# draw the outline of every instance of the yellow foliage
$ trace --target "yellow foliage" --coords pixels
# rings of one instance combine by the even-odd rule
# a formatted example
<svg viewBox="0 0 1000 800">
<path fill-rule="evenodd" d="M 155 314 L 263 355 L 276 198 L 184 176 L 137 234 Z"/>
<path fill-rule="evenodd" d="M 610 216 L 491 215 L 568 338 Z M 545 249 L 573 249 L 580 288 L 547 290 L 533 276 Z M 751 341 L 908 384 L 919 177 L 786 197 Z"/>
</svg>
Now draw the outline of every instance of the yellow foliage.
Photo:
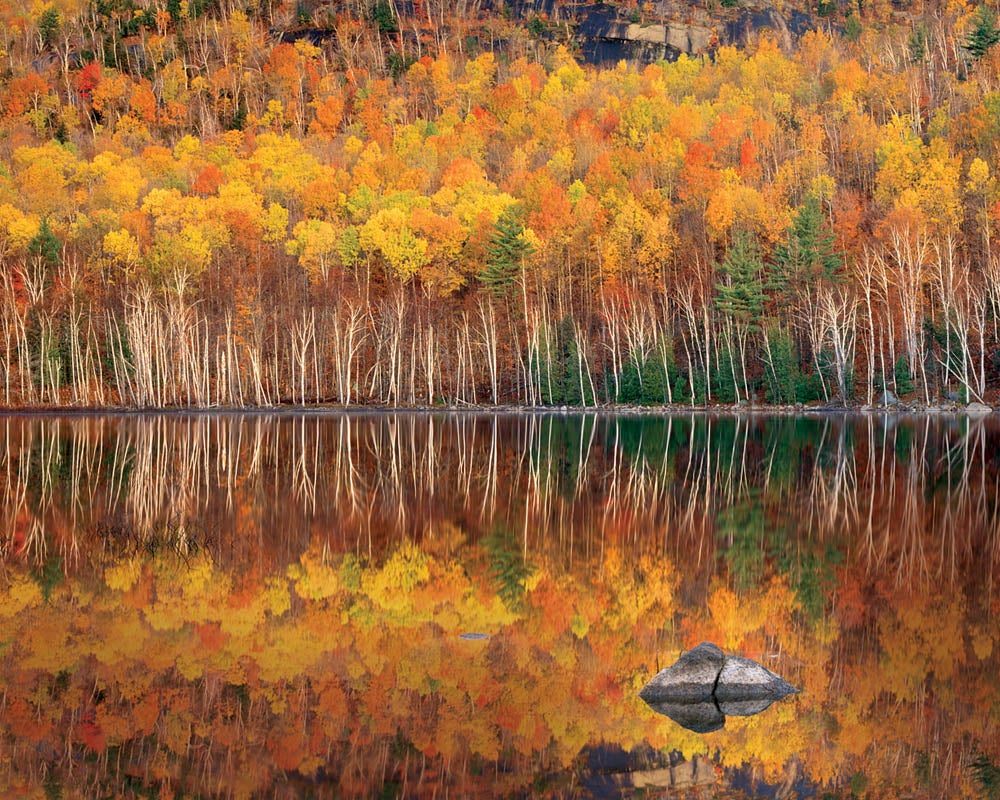
<svg viewBox="0 0 1000 800">
<path fill-rule="evenodd" d="M 418 584 L 428 579 L 430 575 L 428 558 L 411 542 L 407 541 L 400 545 L 379 571 L 367 572 L 362 576 L 362 588 L 365 593 L 380 608 L 399 612 L 412 610 L 413 604 L 411 593 Z"/>
<path fill-rule="evenodd" d="M 973 649 L 978 659 L 984 661 L 990 657 L 993 651 L 993 638 L 986 630 L 982 630 L 975 633 L 972 640 Z"/>
<path fill-rule="evenodd" d="M 288 577 L 292 580 L 297 594 L 304 599 L 313 600 L 319 600 L 331 597 L 342 588 L 339 578 L 339 571 L 323 561 L 320 554 L 311 548 L 304 553 L 300 558 L 299 564 L 290 566 L 287 571 Z"/>
<path fill-rule="evenodd" d="M 105 236 L 103 242 L 103 249 L 105 254 L 128 267 L 134 266 L 139 257 L 139 245 L 137 241 L 127 230 L 120 229 L 108 232 Z"/>
<path fill-rule="evenodd" d="M 426 240 L 414 234 L 409 224 L 408 216 L 402 208 L 379 209 L 359 230 L 360 246 L 371 253 L 381 255 L 395 277 L 405 282 L 415 275 L 428 263 L 427 256 L 428 244 Z"/>
<path fill-rule="evenodd" d="M 329 222 L 313 219 L 307 219 L 296 224 L 292 233 L 294 238 L 286 243 L 286 252 L 297 256 L 300 264 L 313 280 L 326 280 L 330 270 L 338 253 L 338 247 L 341 231 Z"/>
<path fill-rule="evenodd" d="M 40 225 L 39 219 L 33 215 L 26 215 L 12 205 L 3 203 L 0 207 L 0 234 L 7 249 L 18 250 L 26 247 L 33 238 L 37 235 Z"/>
<path fill-rule="evenodd" d="M 142 568 L 141 562 L 137 559 L 132 558 L 108 567 L 105 571 L 105 582 L 110 589 L 119 592 L 127 591 L 135 585 L 141 576 Z"/>
<path fill-rule="evenodd" d="M 0 592 L 0 617 L 7 618 L 12 618 L 31 608 L 42 604 L 43 597 L 40 587 L 28 574 L 13 575 Z"/>
<path fill-rule="evenodd" d="M 718 241 L 727 240 L 734 225 L 739 224 L 740 228 L 754 230 L 768 238 L 773 238 L 775 229 L 779 227 L 782 221 L 787 222 L 787 217 L 781 217 L 782 206 L 775 207 L 773 202 L 769 202 L 760 191 L 743 183 L 734 169 L 728 169 L 723 172 L 723 182 L 710 198 L 705 214 L 706 225 L 714 238 Z"/>
</svg>

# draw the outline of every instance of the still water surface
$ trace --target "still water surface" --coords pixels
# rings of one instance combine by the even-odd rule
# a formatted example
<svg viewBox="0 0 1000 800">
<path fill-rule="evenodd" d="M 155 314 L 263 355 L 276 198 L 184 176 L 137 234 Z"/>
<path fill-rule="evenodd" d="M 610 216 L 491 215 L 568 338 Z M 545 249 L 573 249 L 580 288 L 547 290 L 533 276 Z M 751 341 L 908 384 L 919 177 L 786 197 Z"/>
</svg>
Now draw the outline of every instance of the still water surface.
<svg viewBox="0 0 1000 800">
<path fill-rule="evenodd" d="M 1000 424 L 946 418 L 319 414 L 6 417 L 0 423 L 0 795 L 38 797 L 469 797 L 518 796 L 575 797 L 996 797 L 1000 784 L 1000 595 L 993 579 L 1000 560 Z M 698 735 L 653 712 L 636 694 L 652 675 L 702 640 L 759 661 L 802 690 L 753 717 L 730 717 L 722 730 Z"/>
</svg>

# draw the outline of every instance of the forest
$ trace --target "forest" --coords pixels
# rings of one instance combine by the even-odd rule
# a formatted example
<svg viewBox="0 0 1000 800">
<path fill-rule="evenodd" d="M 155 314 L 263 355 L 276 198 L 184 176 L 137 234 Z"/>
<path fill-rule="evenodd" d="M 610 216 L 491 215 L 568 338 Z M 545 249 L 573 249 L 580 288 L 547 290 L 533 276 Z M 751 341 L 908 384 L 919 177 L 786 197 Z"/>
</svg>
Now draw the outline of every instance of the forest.
<svg viewBox="0 0 1000 800">
<path fill-rule="evenodd" d="M 0 6 L 0 397 L 5 406 L 192 407 L 309 404 L 420 406 L 771 403 L 871 404 L 896 395 L 923 403 L 994 402 L 1000 379 L 1000 258 L 991 241 L 1000 220 L 1000 49 L 997 16 L 987 5 L 865 2 L 809 8 L 810 28 L 790 41 L 764 30 L 737 46 L 714 41 L 706 51 L 648 64 L 585 65 L 571 31 L 577 3 L 548 3 L 544 12 L 477 2 L 234 3 L 229 0 L 13 0 Z M 619 3 L 619 12 L 641 25 L 669 4 Z M 722 23 L 738 3 L 706 6 Z"/>
</svg>

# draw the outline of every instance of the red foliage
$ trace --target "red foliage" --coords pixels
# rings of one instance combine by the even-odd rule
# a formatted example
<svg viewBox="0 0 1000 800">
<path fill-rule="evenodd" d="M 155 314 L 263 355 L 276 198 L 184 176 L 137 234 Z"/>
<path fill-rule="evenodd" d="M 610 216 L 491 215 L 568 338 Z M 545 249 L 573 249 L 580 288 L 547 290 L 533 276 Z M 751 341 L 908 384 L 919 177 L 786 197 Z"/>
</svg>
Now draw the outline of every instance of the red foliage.
<svg viewBox="0 0 1000 800">
<path fill-rule="evenodd" d="M 27 111 L 37 107 L 42 97 L 48 94 L 51 90 L 49 84 L 38 74 L 33 71 L 22 77 L 11 79 L 4 96 L 4 105 L 6 116 L 18 117 Z"/>
<path fill-rule="evenodd" d="M 223 633 L 219 624 L 214 622 L 196 626 L 196 630 L 202 643 L 208 651 L 215 652 L 221 649 L 229 636 Z"/>
<path fill-rule="evenodd" d="M 93 91 L 100 83 L 102 76 L 101 67 L 98 62 L 94 61 L 88 63 L 81 69 L 76 78 L 76 88 L 80 95 L 85 101 L 89 102 Z"/>
<path fill-rule="evenodd" d="M 678 193 L 680 198 L 685 201 L 698 200 L 704 201 L 719 184 L 720 177 L 715 165 L 715 151 L 708 145 L 699 141 L 694 141 L 689 147 L 685 155 L 685 167 L 682 173 Z"/>
<path fill-rule="evenodd" d="M 219 168 L 214 164 L 209 164 L 199 173 L 194 182 L 192 187 L 193 191 L 201 195 L 213 195 L 221 184 L 225 182 L 225 176 Z"/>
<path fill-rule="evenodd" d="M 740 174 L 746 177 L 754 177 L 759 175 L 760 169 L 757 159 L 758 148 L 749 137 L 745 137 L 740 147 Z"/>
<path fill-rule="evenodd" d="M 89 749 L 98 753 L 102 753 L 106 747 L 106 737 L 101 727 L 96 721 L 96 715 L 94 710 L 90 709 L 84 713 L 79 729 L 82 743 Z"/>
</svg>

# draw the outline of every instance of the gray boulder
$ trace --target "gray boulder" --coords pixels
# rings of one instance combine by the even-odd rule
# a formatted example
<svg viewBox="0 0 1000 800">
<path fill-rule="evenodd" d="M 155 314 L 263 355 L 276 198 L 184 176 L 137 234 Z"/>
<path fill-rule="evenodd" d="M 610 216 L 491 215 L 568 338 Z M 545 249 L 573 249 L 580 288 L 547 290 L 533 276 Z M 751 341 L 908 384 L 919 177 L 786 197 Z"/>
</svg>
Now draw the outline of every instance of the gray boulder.
<svg viewBox="0 0 1000 800">
<path fill-rule="evenodd" d="M 710 643 L 702 643 L 683 655 L 672 665 L 660 671 L 638 693 L 654 711 L 666 715 L 682 726 L 698 733 L 708 733 L 724 726 L 726 716 L 749 716 L 763 711 L 774 702 L 796 692 L 795 688 L 779 676 L 753 660 L 737 656 L 726 656 L 720 648 Z"/>
<path fill-rule="evenodd" d="M 879 396 L 879 404 L 886 406 L 895 405 L 899 403 L 899 401 L 895 394 L 887 389 Z"/>
<path fill-rule="evenodd" d="M 718 702 L 757 700 L 765 699 L 776 700 L 795 692 L 795 688 L 777 675 L 753 660 L 736 656 L 725 657 L 725 663 L 719 675 L 714 695 Z"/>
<path fill-rule="evenodd" d="M 966 407 L 966 413 L 971 416 L 985 416 L 990 414 L 994 411 L 990 406 L 977 402 L 971 402 Z"/>
<path fill-rule="evenodd" d="M 661 702 L 689 704 L 712 700 L 717 680 L 724 666 L 725 656 L 722 650 L 713 644 L 705 642 L 700 644 L 680 657 L 675 664 L 662 670 L 649 681 L 640 692 L 640 697 L 648 703 Z"/>
</svg>

